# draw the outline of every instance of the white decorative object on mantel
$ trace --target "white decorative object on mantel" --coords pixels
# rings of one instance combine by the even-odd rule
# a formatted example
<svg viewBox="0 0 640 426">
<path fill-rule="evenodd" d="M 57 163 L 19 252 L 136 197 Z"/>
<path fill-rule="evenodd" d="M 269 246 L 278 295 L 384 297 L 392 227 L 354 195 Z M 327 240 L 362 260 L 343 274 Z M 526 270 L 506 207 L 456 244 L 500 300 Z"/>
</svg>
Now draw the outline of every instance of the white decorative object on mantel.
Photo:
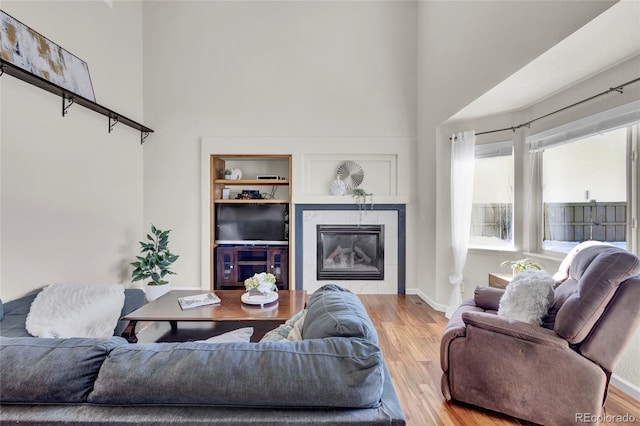
<svg viewBox="0 0 640 426">
<path fill-rule="evenodd" d="M 339 165 L 337 171 L 338 175 L 342 178 L 348 190 L 356 188 L 363 182 L 364 178 L 364 172 L 361 166 L 357 163 L 353 161 L 345 161 Z"/>
<path fill-rule="evenodd" d="M 337 179 L 332 182 L 331 187 L 331 191 L 332 195 L 337 196 L 341 196 L 345 195 L 346 191 L 346 186 L 344 182 L 340 179 L 340 175 L 335 178 Z"/>
</svg>

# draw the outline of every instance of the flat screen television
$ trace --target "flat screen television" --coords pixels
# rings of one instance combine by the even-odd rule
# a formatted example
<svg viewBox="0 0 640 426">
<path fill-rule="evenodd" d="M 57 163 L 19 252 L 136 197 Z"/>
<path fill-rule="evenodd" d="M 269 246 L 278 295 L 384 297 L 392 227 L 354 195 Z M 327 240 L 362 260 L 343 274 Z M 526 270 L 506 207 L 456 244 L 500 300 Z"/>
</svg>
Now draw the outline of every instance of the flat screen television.
<svg viewBox="0 0 640 426">
<path fill-rule="evenodd" d="M 215 206 L 215 244 L 252 244 L 288 245 L 288 204 L 272 203 L 222 203 Z"/>
</svg>

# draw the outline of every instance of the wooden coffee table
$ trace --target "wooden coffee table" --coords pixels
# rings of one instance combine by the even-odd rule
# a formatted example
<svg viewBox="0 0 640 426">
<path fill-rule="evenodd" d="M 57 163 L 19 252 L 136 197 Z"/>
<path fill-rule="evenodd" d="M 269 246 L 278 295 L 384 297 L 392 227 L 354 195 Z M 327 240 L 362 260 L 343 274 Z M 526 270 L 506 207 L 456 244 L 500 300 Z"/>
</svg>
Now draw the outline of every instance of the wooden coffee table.
<svg viewBox="0 0 640 426">
<path fill-rule="evenodd" d="M 203 290 L 173 290 L 157 299 L 126 315 L 121 319 L 131 321 L 122 334 L 129 342 L 134 343 L 138 341 L 135 328 L 138 322 L 167 321 L 171 324 L 172 333 L 178 333 L 178 322 L 220 322 L 231 323 L 236 322 L 243 326 L 248 323 L 258 323 L 262 325 L 272 324 L 274 328 L 283 323 L 304 308 L 306 300 L 306 290 L 278 290 L 279 297 L 277 301 L 262 307 L 258 305 L 247 305 L 240 300 L 244 290 L 217 290 L 213 292 L 222 300 L 220 304 L 205 306 L 182 310 L 178 302 L 178 297 L 207 293 Z"/>
</svg>

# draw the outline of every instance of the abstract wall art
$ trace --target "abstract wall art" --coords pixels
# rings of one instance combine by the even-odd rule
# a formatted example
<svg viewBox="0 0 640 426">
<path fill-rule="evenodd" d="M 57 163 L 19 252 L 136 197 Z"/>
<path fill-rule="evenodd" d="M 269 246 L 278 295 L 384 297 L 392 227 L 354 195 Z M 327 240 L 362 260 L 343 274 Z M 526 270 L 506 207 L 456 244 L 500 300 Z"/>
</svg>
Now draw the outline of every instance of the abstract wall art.
<svg viewBox="0 0 640 426">
<path fill-rule="evenodd" d="M 63 88 L 70 92 L 95 102 L 95 97 L 87 64 L 80 59 L 14 18 L 0 10 L 0 56 L 3 60 L 39 77 Z"/>
</svg>

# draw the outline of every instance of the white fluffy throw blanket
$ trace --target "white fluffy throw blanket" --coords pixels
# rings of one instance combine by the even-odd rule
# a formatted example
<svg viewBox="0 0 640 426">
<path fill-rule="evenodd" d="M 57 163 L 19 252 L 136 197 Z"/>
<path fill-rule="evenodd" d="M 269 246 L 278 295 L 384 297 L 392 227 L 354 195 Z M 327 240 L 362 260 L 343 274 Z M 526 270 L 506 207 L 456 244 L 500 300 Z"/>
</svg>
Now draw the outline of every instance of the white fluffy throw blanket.
<svg viewBox="0 0 640 426">
<path fill-rule="evenodd" d="M 124 287 L 118 284 L 98 285 L 63 284 L 52 284 L 41 291 L 36 297 L 32 304 L 26 320 L 26 329 L 32 335 L 37 337 L 56 338 L 82 337 L 105 338 L 111 337 L 119 319 L 124 302 Z"/>
</svg>

